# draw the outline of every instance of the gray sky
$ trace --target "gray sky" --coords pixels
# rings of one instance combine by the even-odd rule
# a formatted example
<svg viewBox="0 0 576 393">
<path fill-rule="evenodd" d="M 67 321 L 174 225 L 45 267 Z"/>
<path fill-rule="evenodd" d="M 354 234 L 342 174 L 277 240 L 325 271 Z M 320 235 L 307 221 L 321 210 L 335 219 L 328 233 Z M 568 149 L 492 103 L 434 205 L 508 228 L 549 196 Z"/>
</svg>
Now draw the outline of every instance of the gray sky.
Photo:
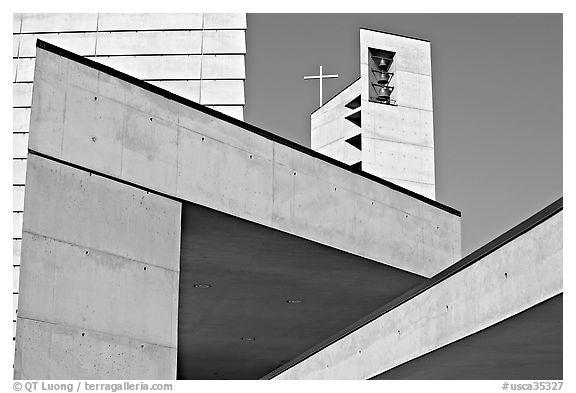
<svg viewBox="0 0 576 393">
<path fill-rule="evenodd" d="M 247 46 L 246 121 L 306 146 L 310 146 L 310 113 L 318 107 L 318 81 L 303 81 L 303 75 L 317 75 L 319 66 L 323 64 L 325 73 L 339 74 L 341 78 L 325 80 L 324 97 L 325 102 L 359 76 L 359 28 L 364 27 L 427 39 L 432 43 L 432 57 L 437 200 L 462 211 L 462 252 L 466 255 L 562 196 L 562 16 L 558 14 L 248 14 Z"/>
</svg>

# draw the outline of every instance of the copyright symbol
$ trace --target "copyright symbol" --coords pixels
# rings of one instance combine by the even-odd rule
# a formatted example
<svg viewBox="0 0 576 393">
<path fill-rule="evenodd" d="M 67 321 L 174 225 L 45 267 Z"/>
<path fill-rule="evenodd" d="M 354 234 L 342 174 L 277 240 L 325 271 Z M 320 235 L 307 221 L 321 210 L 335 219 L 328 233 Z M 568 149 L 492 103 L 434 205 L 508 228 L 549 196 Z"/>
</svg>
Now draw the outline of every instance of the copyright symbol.
<svg viewBox="0 0 576 393">
<path fill-rule="evenodd" d="M 15 382 L 13 385 L 13 389 L 16 391 L 20 391 L 22 388 L 22 384 L 19 382 Z"/>
</svg>

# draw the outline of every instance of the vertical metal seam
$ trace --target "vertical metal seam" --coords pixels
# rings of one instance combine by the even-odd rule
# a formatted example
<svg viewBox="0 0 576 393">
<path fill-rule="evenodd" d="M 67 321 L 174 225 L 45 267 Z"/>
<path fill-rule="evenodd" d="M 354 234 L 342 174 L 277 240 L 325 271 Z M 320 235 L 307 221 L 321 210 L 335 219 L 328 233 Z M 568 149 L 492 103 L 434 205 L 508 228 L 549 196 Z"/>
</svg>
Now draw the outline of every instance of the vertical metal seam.
<svg viewBox="0 0 576 393">
<path fill-rule="evenodd" d="M 204 40 L 205 34 L 204 36 L 205 18 L 205 13 L 203 13 L 202 16 L 201 34 L 200 63 L 200 69 L 199 90 L 199 94 L 198 103 L 202 105 L 202 92 L 203 70 L 203 48 Z"/>
<path fill-rule="evenodd" d="M 99 32 L 99 17 L 100 13 L 98 13 L 97 16 L 96 26 L 95 39 L 95 44 L 94 57 L 97 57 L 97 48 Z"/>
<path fill-rule="evenodd" d="M 20 19 L 20 23 L 18 35 L 18 48 L 17 52 L 16 61 L 18 61 L 20 57 L 19 50 L 20 50 L 20 46 L 22 35 L 22 24 L 23 14 L 21 14 Z M 13 82 L 16 83 L 18 79 L 18 62 L 17 64 L 16 71 L 15 73 L 14 80 Z"/>
</svg>

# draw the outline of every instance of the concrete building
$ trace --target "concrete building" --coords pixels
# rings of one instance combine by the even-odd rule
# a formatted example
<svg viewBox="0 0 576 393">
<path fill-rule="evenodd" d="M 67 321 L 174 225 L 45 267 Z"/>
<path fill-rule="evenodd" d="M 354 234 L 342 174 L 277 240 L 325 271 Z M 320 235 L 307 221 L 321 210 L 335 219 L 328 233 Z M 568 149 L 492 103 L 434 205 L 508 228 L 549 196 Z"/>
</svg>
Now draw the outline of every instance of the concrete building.
<svg viewBox="0 0 576 393">
<path fill-rule="evenodd" d="M 311 148 L 365 172 L 378 176 L 431 199 L 435 198 L 434 140 L 433 123 L 431 57 L 430 42 L 423 40 L 360 28 L 360 77 L 311 114 Z"/>
<path fill-rule="evenodd" d="M 22 236 L 19 309 L 16 330 L 15 378 L 20 379 L 330 379 L 441 378 L 480 379 L 562 379 L 562 199 L 463 259 L 460 246 L 460 212 L 424 195 L 335 159 L 107 66 L 40 40 L 37 44 L 28 148 Z M 368 43 L 378 56 L 392 47 Z M 402 65 L 399 48 L 394 57 Z M 369 108 L 370 96 L 360 108 Z"/>
<path fill-rule="evenodd" d="M 265 377 L 279 379 L 449 379 L 562 380 L 563 333 L 562 320 L 563 295 L 562 282 L 562 243 L 563 203 L 560 199 L 437 275 L 304 353 Z"/>
<path fill-rule="evenodd" d="M 98 62 L 122 71 L 191 100 L 207 106 L 238 119 L 243 120 L 246 41 L 245 43 L 246 14 L 110 14 L 13 14 L 13 125 L 14 173 L 13 186 L 14 300 L 13 320 L 15 325 L 18 304 L 21 237 L 25 184 L 25 175 L 37 39 L 52 43 Z"/>
</svg>

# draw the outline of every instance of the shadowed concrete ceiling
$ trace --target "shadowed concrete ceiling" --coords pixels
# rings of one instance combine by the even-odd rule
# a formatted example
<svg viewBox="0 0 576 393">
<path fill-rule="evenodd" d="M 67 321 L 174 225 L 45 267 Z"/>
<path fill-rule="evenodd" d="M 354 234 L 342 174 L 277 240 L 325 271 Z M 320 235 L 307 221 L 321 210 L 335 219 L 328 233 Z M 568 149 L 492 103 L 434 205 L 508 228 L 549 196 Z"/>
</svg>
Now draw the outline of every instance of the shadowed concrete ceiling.
<svg viewBox="0 0 576 393">
<path fill-rule="evenodd" d="M 563 296 L 559 295 L 525 311 L 477 333 L 455 342 L 397 367 L 372 379 L 479 379 L 512 380 L 562 380 L 563 360 L 562 314 Z"/>
<path fill-rule="evenodd" d="M 409 289 L 423 282 L 426 278 L 334 249 L 276 230 L 193 204 L 183 204 L 178 327 L 178 379 L 258 379 L 292 358 L 378 308 Z M 288 303 L 295 299 L 303 303 Z"/>
</svg>

